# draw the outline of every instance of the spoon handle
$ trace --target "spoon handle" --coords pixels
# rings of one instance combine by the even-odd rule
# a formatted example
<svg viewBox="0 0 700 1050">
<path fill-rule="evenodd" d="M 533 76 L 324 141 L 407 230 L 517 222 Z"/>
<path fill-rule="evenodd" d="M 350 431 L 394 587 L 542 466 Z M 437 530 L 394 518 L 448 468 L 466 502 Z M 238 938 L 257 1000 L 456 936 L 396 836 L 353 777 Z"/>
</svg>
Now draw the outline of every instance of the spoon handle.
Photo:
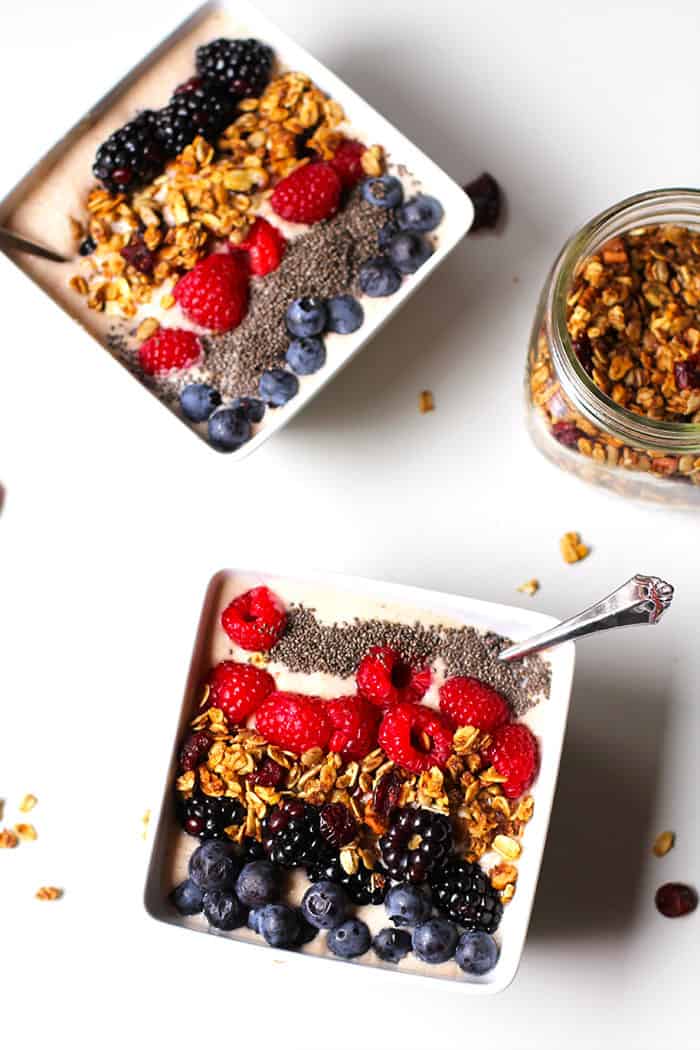
<svg viewBox="0 0 700 1050">
<path fill-rule="evenodd" d="M 673 600 L 674 587 L 657 577 L 637 574 L 606 597 L 580 613 L 527 640 L 504 649 L 497 658 L 502 661 L 513 661 L 546 648 L 593 633 L 613 628 L 641 624 L 656 624 Z"/>
<path fill-rule="evenodd" d="M 56 262 L 65 262 L 69 260 L 66 257 L 43 245 L 28 239 L 0 226 L 0 247 L 4 250 L 17 251 L 30 254 Z"/>
</svg>

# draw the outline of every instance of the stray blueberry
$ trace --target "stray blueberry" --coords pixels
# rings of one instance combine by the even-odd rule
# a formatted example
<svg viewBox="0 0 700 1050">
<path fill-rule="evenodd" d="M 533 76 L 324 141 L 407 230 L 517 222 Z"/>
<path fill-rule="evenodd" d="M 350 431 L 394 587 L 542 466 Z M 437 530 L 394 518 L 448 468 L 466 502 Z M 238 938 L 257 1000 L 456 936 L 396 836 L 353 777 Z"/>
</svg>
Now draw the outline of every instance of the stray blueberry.
<svg viewBox="0 0 700 1050">
<path fill-rule="evenodd" d="M 359 919 L 350 919 L 328 932 L 327 944 L 330 951 L 341 958 L 353 958 L 364 954 L 369 948 L 371 944 L 371 934 L 366 924 Z"/>
<path fill-rule="evenodd" d="M 392 887 L 385 900 L 385 906 L 389 919 L 397 926 L 414 926 L 424 921 L 431 915 L 432 903 L 429 891 L 422 885 L 415 885 L 408 883 L 402 883 Z"/>
<path fill-rule="evenodd" d="M 192 880 L 188 879 L 179 884 L 172 892 L 171 900 L 177 911 L 184 915 L 193 915 L 201 912 L 203 904 L 203 892 Z"/>
<path fill-rule="evenodd" d="M 221 403 L 221 397 L 218 391 L 210 385 L 202 383 L 196 383 L 185 386 L 180 395 L 180 402 L 183 413 L 190 421 L 199 423 L 208 420 L 212 413 Z"/>
<path fill-rule="evenodd" d="M 333 332 L 341 334 L 349 334 L 359 329 L 364 322 L 364 311 L 359 301 L 349 294 L 345 294 L 333 297 L 327 300 L 327 330 Z"/>
<path fill-rule="evenodd" d="M 236 893 L 242 903 L 250 907 L 256 908 L 262 905 L 276 901 L 280 894 L 281 872 L 277 867 L 270 862 L 265 860 L 251 862 L 245 865 L 239 874 L 236 884 Z"/>
<path fill-rule="evenodd" d="M 476 930 L 463 933 L 459 939 L 456 951 L 456 960 L 461 969 L 465 972 L 474 975 L 482 975 L 492 970 L 498 960 L 499 950 L 495 940 L 488 934 L 481 931 Z"/>
<path fill-rule="evenodd" d="M 465 191 L 472 201 L 475 214 L 470 233 L 486 228 L 492 228 L 496 226 L 501 215 L 502 195 L 498 182 L 488 172 L 483 174 L 463 187 Z"/>
<path fill-rule="evenodd" d="M 443 217 L 444 211 L 439 201 L 433 197 L 423 194 L 419 194 L 404 204 L 397 212 L 397 220 L 401 229 L 407 229 L 422 232 L 427 232 L 437 228 Z"/>
<path fill-rule="evenodd" d="M 410 952 L 412 943 L 411 935 L 405 930 L 388 927 L 381 930 L 375 937 L 372 943 L 373 949 L 380 960 L 391 963 L 397 963 Z"/>
<path fill-rule="evenodd" d="M 189 875 L 191 880 L 204 891 L 219 889 L 232 888 L 240 867 L 239 859 L 234 855 L 230 846 L 218 840 L 208 840 L 196 849 L 192 854 L 189 861 Z"/>
<path fill-rule="evenodd" d="M 210 925 L 220 930 L 232 930 L 245 924 L 246 918 L 245 910 L 232 890 L 211 890 L 204 893 L 203 904 L 203 912 Z"/>
<path fill-rule="evenodd" d="M 92 237 L 90 235 L 80 243 L 78 250 L 79 255 L 86 256 L 91 254 L 95 251 L 96 243 Z"/>
<path fill-rule="evenodd" d="M 255 424 L 261 422 L 265 412 L 265 403 L 257 398 L 247 397 L 237 397 L 231 403 L 231 407 L 242 409 L 250 423 Z"/>
<path fill-rule="evenodd" d="M 268 904 L 262 910 L 258 923 L 259 931 L 270 946 L 280 948 L 291 948 L 297 945 L 300 932 L 299 916 L 296 910 L 283 904 Z"/>
<path fill-rule="evenodd" d="M 456 949 L 458 938 L 457 930 L 453 924 L 444 918 L 431 918 L 416 927 L 413 933 L 412 942 L 414 952 L 423 961 L 429 964 L 439 964 L 452 958 Z"/>
<path fill-rule="evenodd" d="M 325 329 L 327 316 L 326 307 L 324 300 L 313 296 L 308 296 L 293 301 L 287 310 L 286 317 L 287 328 L 292 336 L 301 338 L 320 334 Z"/>
<path fill-rule="evenodd" d="M 326 350 L 323 340 L 317 336 L 294 339 L 290 344 L 286 353 L 286 360 L 292 370 L 298 375 L 309 375 L 318 371 L 326 361 Z"/>
<path fill-rule="evenodd" d="M 391 242 L 389 248 L 389 256 L 393 264 L 401 274 L 410 274 L 416 272 L 433 253 L 433 248 L 424 236 L 412 231 L 405 231 L 396 235 Z"/>
<path fill-rule="evenodd" d="M 367 202 L 377 207 L 385 209 L 397 207 L 403 201 L 403 188 L 399 179 L 390 175 L 367 178 L 362 184 L 362 195 Z"/>
<path fill-rule="evenodd" d="M 364 263 L 360 269 L 358 279 L 361 290 L 370 297 L 384 297 L 395 293 L 401 285 L 401 276 L 392 264 L 386 258 L 380 256 L 370 259 Z"/>
<path fill-rule="evenodd" d="M 262 374 L 259 383 L 259 391 L 262 398 L 273 407 L 283 406 L 297 394 L 299 387 L 299 382 L 294 374 L 281 369 L 272 369 Z"/>
<path fill-rule="evenodd" d="M 260 923 L 264 906 L 263 907 L 251 908 L 248 914 L 247 921 L 247 926 L 256 933 L 260 933 Z"/>
<path fill-rule="evenodd" d="M 303 915 L 310 923 L 318 928 L 331 929 L 340 925 L 346 917 L 346 897 L 341 887 L 334 883 L 327 880 L 321 880 L 308 888 L 303 897 L 301 908 Z"/>
<path fill-rule="evenodd" d="M 219 451 L 226 452 L 235 451 L 248 441 L 251 435 L 251 425 L 243 409 L 228 406 L 216 410 L 210 417 L 208 423 L 208 434 L 211 445 Z"/>
<path fill-rule="evenodd" d="M 299 923 L 299 932 L 296 943 L 299 948 L 306 944 L 311 942 L 317 935 L 319 931 L 317 927 L 308 922 L 301 910 L 297 909 L 297 916 Z"/>
</svg>

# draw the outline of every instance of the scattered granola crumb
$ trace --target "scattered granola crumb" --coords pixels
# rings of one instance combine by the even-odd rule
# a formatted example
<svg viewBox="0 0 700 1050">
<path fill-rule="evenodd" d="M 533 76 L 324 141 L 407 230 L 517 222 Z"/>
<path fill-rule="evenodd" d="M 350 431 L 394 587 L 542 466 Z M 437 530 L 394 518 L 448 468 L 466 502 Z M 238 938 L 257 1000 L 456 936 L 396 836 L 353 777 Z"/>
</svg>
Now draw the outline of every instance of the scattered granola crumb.
<svg viewBox="0 0 700 1050">
<path fill-rule="evenodd" d="M 667 854 L 673 847 L 675 843 L 675 834 L 671 831 L 664 831 L 657 836 L 654 842 L 652 849 L 654 856 L 661 857 Z"/>
<path fill-rule="evenodd" d="M 32 824 L 26 823 L 16 823 L 13 830 L 22 841 L 35 841 L 38 837 L 36 829 Z"/>
<path fill-rule="evenodd" d="M 524 583 L 517 587 L 517 591 L 527 594 L 529 596 L 534 596 L 540 588 L 539 582 L 536 578 L 532 578 Z"/>
<path fill-rule="evenodd" d="M 148 831 L 151 815 L 151 810 L 147 809 L 144 813 L 141 819 L 142 819 L 143 830 L 142 831 L 142 837 L 144 840 L 147 839 Z"/>
<path fill-rule="evenodd" d="M 3 829 L 0 833 L 0 848 L 13 848 L 17 847 L 19 841 L 17 835 L 9 829 Z"/>
<path fill-rule="evenodd" d="M 435 407 L 433 395 L 430 390 L 425 390 L 421 392 L 419 399 L 419 406 L 420 412 L 424 414 L 429 412 L 434 411 Z"/>
<path fill-rule="evenodd" d="M 590 552 L 590 548 L 581 542 L 579 532 L 566 532 L 560 541 L 560 549 L 563 557 L 566 563 L 571 564 L 575 563 L 587 557 Z"/>
<path fill-rule="evenodd" d="M 53 901 L 59 899 L 63 896 L 63 891 L 57 887 L 51 886 L 44 886 L 39 888 L 35 895 L 36 899 L 44 901 Z"/>
<path fill-rule="evenodd" d="M 19 805 L 19 810 L 24 813 L 28 813 L 37 805 L 38 801 L 37 796 L 27 793 L 23 798 Z"/>
</svg>

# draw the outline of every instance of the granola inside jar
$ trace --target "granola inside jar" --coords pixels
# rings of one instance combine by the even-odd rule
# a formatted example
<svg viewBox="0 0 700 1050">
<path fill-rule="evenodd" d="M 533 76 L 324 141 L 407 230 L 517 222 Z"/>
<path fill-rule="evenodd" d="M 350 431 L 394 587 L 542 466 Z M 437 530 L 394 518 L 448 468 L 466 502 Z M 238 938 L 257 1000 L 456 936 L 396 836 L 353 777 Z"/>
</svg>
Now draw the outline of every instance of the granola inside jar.
<svg viewBox="0 0 700 1050">
<path fill-rule="evenodd" d="M 567 242 L 549 274 L 537 310 L 529 348 L 526 384 L 529 429 L 537 447 L 555 464 L 624 495 L 687 507 L 700 507 L 700 190 L 660 190 L 629 198 L 593 219 Z"/>
</svg>

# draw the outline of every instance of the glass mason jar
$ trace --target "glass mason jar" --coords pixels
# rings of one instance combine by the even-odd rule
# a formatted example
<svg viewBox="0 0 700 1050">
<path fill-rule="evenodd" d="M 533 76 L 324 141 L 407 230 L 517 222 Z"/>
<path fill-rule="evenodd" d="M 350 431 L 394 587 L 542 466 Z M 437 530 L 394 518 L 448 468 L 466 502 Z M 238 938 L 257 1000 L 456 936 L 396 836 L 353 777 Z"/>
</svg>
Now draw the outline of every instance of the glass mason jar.
<svg viewBox="0 0 700 1050">
<path fill-rule="evenodd" d="M 602 391 L 589 373 L 596 367 L 595 356 L 586 369 L 578 357 L 567 326 L 568 301 L 573 283 L 590 258 L 616 237 L 656 226 L 680 226 L 700 235 L 700 190 L 675 189 L 649 192 L 624 200 L 591 220 L 567 242 L 549 274 L 538 305 L 529 348 L 526 388 L 529 431 L 538 448 L 554 463 L 584 479 L 632 497 L 690 508 L 700 508 L 700 389 L 691 390 L 686 404 L 688 421 L 661 419 L 633 412 Z"/>
</svg>

